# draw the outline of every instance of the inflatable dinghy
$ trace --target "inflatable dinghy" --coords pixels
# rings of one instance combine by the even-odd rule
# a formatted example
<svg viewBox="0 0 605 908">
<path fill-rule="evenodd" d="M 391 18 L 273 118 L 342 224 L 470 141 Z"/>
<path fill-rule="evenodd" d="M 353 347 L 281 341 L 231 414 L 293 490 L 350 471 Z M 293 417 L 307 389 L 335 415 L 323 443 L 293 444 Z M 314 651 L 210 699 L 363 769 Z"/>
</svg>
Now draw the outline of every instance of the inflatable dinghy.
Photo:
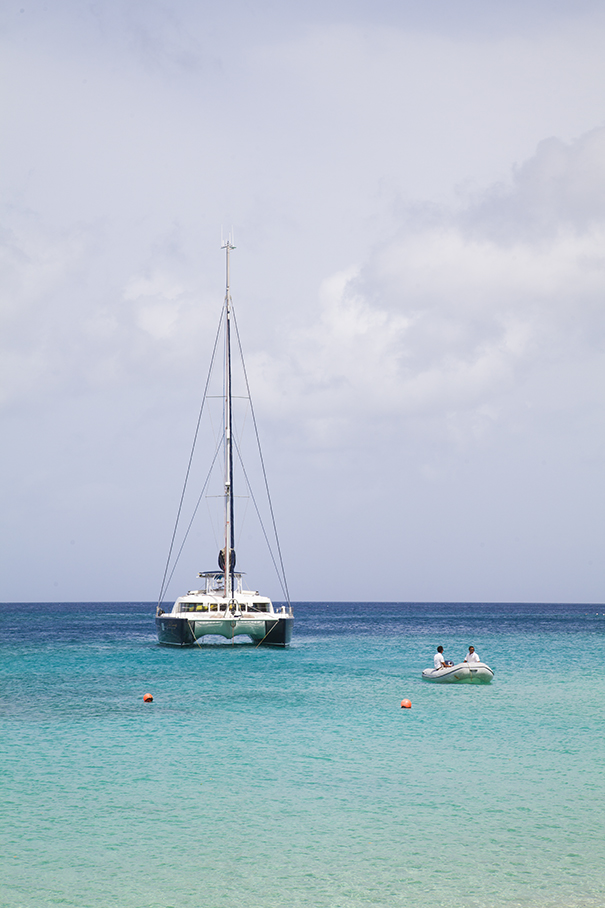
<svg viewBox="0 0 605 908">
<path fill-rule="evenodd" d="M 425 680 L 440 683 L 489 683 L 493 678 L 494 672 L 488 665 L 481 662 L 471 663 L 464 662 L 459 664 L 438 669 L 432 668 L 425 669 L 422 673 L 422 678 Z"/>
</svg>

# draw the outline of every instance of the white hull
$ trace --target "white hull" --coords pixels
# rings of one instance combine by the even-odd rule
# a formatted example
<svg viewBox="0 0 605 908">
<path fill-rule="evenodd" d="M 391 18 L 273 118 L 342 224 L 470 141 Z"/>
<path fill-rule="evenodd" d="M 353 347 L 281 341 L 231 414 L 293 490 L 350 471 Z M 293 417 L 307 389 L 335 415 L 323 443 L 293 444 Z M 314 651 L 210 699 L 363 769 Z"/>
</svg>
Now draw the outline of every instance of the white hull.
<svg viewBox="0 0 605 908">
<path fill-rule="evenodd" d="M 233 575 L 236 585 L 235 594 L 227 601 L 224 596 L 224 574 L 220 572 L 205 572 L 200 575 L 205 581 L 204 589 L 192 591 L 176 600 L 171 612 L 166 613 L 159 607 L 155 616 L 159 642 L 166 645 L 181 646 L 192 645 L 208 636 L 218 636 L 230 640 L 237 636 L 246 636 L 256 643 L 271 646 L 287 646 L 291 639 L 293 620 L 291 607 L 275 609 L 269 598 L 261 596 L 257 592 L 242 590 L 240 573 Z"/>
<path fill-rule="evenodd" d="M 492 669 L 486 664 L 480 662 L 478 663 L 464 663 L 440 669 L 428 668 L 421 673 L 424 680 L 440 683 L 489 683 L 493 679 L 494 673 Z"/>
</svg>

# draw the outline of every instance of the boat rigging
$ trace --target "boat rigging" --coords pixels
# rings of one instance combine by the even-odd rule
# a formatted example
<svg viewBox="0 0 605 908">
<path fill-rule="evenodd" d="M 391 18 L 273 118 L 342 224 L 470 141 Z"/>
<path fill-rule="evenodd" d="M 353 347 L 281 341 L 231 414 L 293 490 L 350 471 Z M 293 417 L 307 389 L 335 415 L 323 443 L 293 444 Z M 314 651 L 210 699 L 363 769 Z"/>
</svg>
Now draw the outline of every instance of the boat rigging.
<svg viewBox="0 0 605 908">
<path fill-rule="evenodd" d="M 225 251 L 226 262 L 225 297 L 199 416 L 156 611 L 156 626 L 159 643 L 174 646 L 188 646 L 199 644 L 205 637 L 218 636 L 231 640 L 238 636 L 247 636 L 258 645 L 286 646 L 290 643 L 294 618 L 290 601 L 259 437 L 231 295 L 230 282 L 230 255 L 235 248 L 230 237 L 222 246 Z M 221 441 L 223 449 L 223 536 L 218 558 L 218 570 L 200 572 L 198 576 L 204 582 L 199 588 L 177 598 L 170 613 L 163 610 L 163 599 L 210 477 L 210 473 L 220 451 L 220 444 L 216 449 L 209 472 L 183 540 L 174 559 L 173 553 L 194 451 L 198 437 L 220 334 L 222 326 L 224 341 L 223 410 L 223 428 Z M 236 571 L 234 468 L 234 447 L 241 461 L 233 430 L 233 402 L 232 343 L 234 333 L 237 340 L 262 470 L 277 555 L 268 547 L 287 601 L 277 610 L 269 598 L 243 588 L 242 574 Z M 242 471 L 259 518 L 265 541 L 269 540 L 242 461 Z"/>
</svg>

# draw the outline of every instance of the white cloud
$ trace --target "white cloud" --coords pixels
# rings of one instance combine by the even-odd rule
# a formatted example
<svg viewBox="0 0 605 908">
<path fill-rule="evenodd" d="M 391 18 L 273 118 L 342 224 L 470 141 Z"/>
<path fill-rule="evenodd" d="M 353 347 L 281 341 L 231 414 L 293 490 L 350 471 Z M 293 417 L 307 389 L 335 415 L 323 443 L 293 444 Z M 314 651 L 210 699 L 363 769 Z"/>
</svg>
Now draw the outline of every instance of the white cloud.
<svg viewBox="0 0 605 908">
<path fill-rule="evenodd" d="M 576 364 L 600 360 L 605 339 L 605 202 L 596 205 L 605 188 L 605 172 L 593 150 L 604 142 L 605 130 L 599 130 L 572 147 L 558 142 L 555 179 L 551 156 L 541 147 L 534 158 L 520 169 L 513 187 L 494 201 L 476 203 L 455 215 L 444 212 L 441 222 L 420 228 L 413 223 L 361 265 L 327 279 L 320 292 L 321 313 L 315 326 L 296 333 L 269 372 L 264 359 L 265 382 L 279 388 L 283 405 L 308 419 L 310 428 L 321 425 L 321 437 L 333 445 L 380 419 L 400 420 L 412 415 L 438 420 L 444 435 L 458 434 L 458 421 L 482 426 L 482 433 L 514 409 L 516 398 L 531 397 L 544 369 L 557 368 L 561 383 L 567 371 L 573 377 Z M 595 389 L 586 389 L 576 375 L 572 387 L 560 402 L 561 411 L 594 404 Z M 597 162 L 593 172 L 593 193 L 576 193 L 578 149 Z M 501 216 L 508 220 L 504 238 L 493 228 Z M 555 220 L 549 215 L 553 211 L 562 213 Z"/>
</svg>

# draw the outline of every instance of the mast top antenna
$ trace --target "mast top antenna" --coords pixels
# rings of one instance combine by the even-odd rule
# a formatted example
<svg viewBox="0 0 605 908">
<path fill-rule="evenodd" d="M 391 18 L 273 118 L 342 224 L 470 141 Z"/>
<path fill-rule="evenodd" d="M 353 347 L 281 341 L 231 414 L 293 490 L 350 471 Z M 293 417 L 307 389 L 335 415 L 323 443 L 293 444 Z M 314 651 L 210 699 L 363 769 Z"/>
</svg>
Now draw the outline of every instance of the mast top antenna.
<svg viewBox="0 0 605 908">
<path fill-rule="evenodd" d="M 234 233 L 232 228 L 228 233 L 226 241 L 224 238 L 222 230 L 221 231 L 221 248 L 230 250 L 236 248 L 234 242 Z"/>
</svg>

